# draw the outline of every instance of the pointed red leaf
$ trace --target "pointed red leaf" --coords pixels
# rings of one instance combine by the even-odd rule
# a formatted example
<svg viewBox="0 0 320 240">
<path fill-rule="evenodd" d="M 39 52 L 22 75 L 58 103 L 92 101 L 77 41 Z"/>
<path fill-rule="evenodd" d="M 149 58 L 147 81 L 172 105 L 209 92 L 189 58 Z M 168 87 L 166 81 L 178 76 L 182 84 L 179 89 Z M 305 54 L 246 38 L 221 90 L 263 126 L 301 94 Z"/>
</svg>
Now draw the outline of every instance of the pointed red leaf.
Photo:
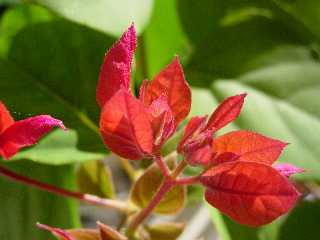
<svg viewBox="0 0 320 240">
<path fill-rule="evenodd" d="M 106 101 L 107 101 L 120 89 L 125 89 L 130 91 L 130 79 L 131 65 L 133 56 L 136 46 L 136 34 L 135 29 L 133 24 L 129 28 L 107 53 L 105 57 L 104 62 L 101 68 L 96 94 L 96 98 L 99 105 L 102 108 Z"/>
<path fill-rule="evenodd" d="M 0 136 L 0 155 L 5 159 L 9 159 L 18 152 L 20 148 L 30 146 L 36 144 L 39 139 L 49 132 L 55 127 L 59 127 L 65 129 L 63 122 L 59 120 L 52 117 L 48 115 L 40 115 L 38 116 L 32 117 L 16 122 L 5 130 Z"/>
<path fill-rule="evenodd" d="M 14 119 L 12 117 L 4 104 L 0 101 L 0 133 L 1 133 L 7 128 L 14 123 Z"/>
<path fill-rule="evenodd" d="M 302 168 L 300 168 L 288 163 L 279 163 L 274 166 L 276 170 L 278 170 L 279 173 L 287 177 L 290 177 L 291 175 L 304 172 L 304 169 Z"/>
<path fill-rule="evenodd" d="M 213 141 L 213 150 L 219 154 L 225 152 L 231 152 L 240 155 L 240 160 L 254 161 L 268 164 L 272 164 L 279 156 L 284 148 L 288 144 L 281 141 L 266 137 L 257 133 L 248 131 L 241 130 L 239 131 L 234 131 L 219 137 Z"/>
<path fill-rule="evenodd" d="M 100 128 L 101 134 L 106 145 L 110 150 L 122 157 L 134 160 L 140 159 L 152 153 L 153 143 L 153 134 L 150 120 L 150 116 L 146 109 L 140 101 L 134 98 L 131 94 L 124 90 L 121 90 L 113 96 L 104 106 L 101 113 L 100 124 Z"/>
<path fill-rule="evenodd" d="M 289 211 L 297 201 L 299 194 L 291 183 L 275 169 L 268 165 L 255 162 L 235 161 L 221 164 L 208 170 L 202 175 L 200 180 L 207 188 L 205 195 L 206 200 L 213 206 L 217 208 L 237 222 L 254 227 L 269 223 L 281 215 Z"/>
<path fill-rule="evenodd" d="M 245 98 L 247 94 L 242 94 L 238 95 L 232 96 L 224 100 L 217 108 L 213 113 L 210 118 L 207 125 L 207 128 L 215 130 L 215 131 L 220 129 L 237 118 L 238 114 L 239 115 L 244 102 L 244 98 Z"/>
<path fill-rule="evenodd" d="M 146 106 L 149 106 L 154 100 L 158 99 L 162 95 L 167 95 L 169 105 L 173 113 L 175 121 L 176 126 L 187 116 L 190 110 L 191 106 L 191 91 L 188 84 L 185 79 L 183 71 L 177 56 L 171 63 L 167 66 L 149 83 L 144 92 L 143 101 Z"/>
<path fill-rule="evenodd" d="M 188 140 L 194 135 L 201 132 L 204 128 L 206 123 L 207 116 L 199 117 L 200 116 L 195 116 L 190 119 L 185 128 L 184 131 L 183 135 L 178 145 L 177 150 L 179 153 L 182 152 L 185 145 Z"/>
<path fill-rule="evenodd" d="M 154 143 L 157 147 L 158 146 L 162 145 L 174 132 L 175 128 L 174 120 L 172 112 L 168 104 L 166 96 L 162 95 L 149 106 L 148 110 L 151 116 L 151 124 L 153 129 L 154 137 Z"/>
<path fill-rule="evenodd" d="M 185 153 L 185 159 L 189 164 L 194 166 L 199 165 L 205 166 L 209 164 L 210 163 L 212 159 L 214 154 L 213 155 L 212 149 L 210 145 L 206 145 L 194 151 Z"/>
<path fill-rule="evenodd" d="M 51 227 L 47 225 L 43 224 L 37 223 L 37 226 L 42 229 L 46 230 L 52 233 L 53 235 L 62 240 L 78 240 L 75 238 L 65 230 L 58 228 Z"/>
</svg>

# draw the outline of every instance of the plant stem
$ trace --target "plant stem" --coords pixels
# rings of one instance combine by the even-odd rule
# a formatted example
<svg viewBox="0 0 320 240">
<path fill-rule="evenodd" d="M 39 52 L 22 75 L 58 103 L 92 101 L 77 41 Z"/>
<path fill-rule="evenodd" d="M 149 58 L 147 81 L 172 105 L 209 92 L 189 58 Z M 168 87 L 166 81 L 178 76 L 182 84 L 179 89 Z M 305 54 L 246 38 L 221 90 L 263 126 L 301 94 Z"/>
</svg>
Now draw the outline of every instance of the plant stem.
<svg viewBox="0 0 320 240">
<path fill-rule="evenodd" d="M 176 179 L 176 181 L 175 181 L 177 185 L 186 185 L 199 184 L 199 180 L 200 180 L 199 176 L 195 176 L 193 177 L 187 177 Z"/>
<path fill-rule="evenodd" d="M 170 171 L 167 165 L 163 160 L 160 154 L 161 153 L 157 154 L 156 153 L 155 160 L 156 162 L 159 167 L 165 178 L 168 178 L 170 175 Z"/>
<path fill-rule="evenodd" d="M 24 176 L 18 174 L 0 165 L 0 175 L 4 176 L 16 182 L 22 183 L 26 185 L 30 186 L 58 195 L 73 198 L 85 202 L 95 205 L 115 209 L 125 213 L 130 213 L 134 211 L 124 202 L 116 200 L 100 198 L 100 197 L 89 194 L 85 194 L 64 189 L 59 188 L 53 185 L 47 184 L 31 178 Z"/>
</svg>

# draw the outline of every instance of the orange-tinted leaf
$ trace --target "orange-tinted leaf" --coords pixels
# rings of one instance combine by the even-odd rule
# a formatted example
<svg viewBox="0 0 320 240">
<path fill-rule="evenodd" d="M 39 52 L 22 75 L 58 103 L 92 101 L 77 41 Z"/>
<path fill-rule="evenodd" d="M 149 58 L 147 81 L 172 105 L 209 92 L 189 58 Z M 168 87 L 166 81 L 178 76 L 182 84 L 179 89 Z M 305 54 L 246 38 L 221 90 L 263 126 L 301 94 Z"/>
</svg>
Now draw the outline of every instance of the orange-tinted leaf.
<svg viewBox="0 0 320 240">
<path fill-rule="evenodd" d="M 96 99 L 101 109 L 107 101 L 120 89 L 125 89 L 129 91 L 130 87 L 130 80 L 131 64 L 133 56 L 136 46 L 136 33 L 133 24 L 122 36 L 120 40 L 114 44 L 114 45 L 107 53 L 104 60 L 100 73 L 96 94 Z"/>
<path fill-rule="evenodd" d="M 97 222 L 99 228 L 101 240 L 127 240 L 127 237 L 126 237 L 119 232 L 112 228 L 100 222 Z"/>
<path fill-rule="evenodd" d="M 159 99 L 154 100 L 150 106 L 149 106 L 148 110 L 151 116 L 151 124 L 153 129 L 154 139 L 154 143 L 157 147 L 161 145 L 174 133 L 175 129 L 175 125 L 173 115 L 171 110 L 168 104 L 167 99 L 164 95 L 163 95 L 158 98 Z"/>
<path fill-rule="evenodd" d="M 184 74 L 178 58 L 177 56 L 173 61 L 160 72 L 146 87 L 144 91 L 143 98 L 142 100 L 146 106 L 149 106 L 154 100 L 158 99 L 161 95 L 165 95 L 167 97 L 169 105 L 173 113 L 175 121 L 176 126 L 187 116 L 190 110 L 191 106 L 191 91 L 184 77 Z"/>
<path fill-rule="evenodd" d="M 240 160 L 253 161 L 270 164 L 277 160 L 282 151 L 287 144 L 287 143 L 264 136 L 254 132 L 241 130 L 239 131 L 234 131 L 226 134 L 219 137 L 213 141 L 213 150 L 219 154 L 226 152 L 231 152 L 240 156 Z"/>
<path fill-rule="evenodd" d="M 152 153 L 153 145 L 153 134 L 149 114 L 141 102 L 134 98 L 131 94 L 124 90 L 121 90 L 113 96 L 104 106 L 101 113 L 100 124 L 100 132 L 107 147 L 112 151 L 122 157 L 135 160 L 140 159 Z"/>
<path fill-rule="evenodd" d="M 206 200 L 213 206 L 217 208 L 230 217 L 239 223 L 251 226 L 258 226 L 269 223 L 281 215 L 289 211 L 297 201 L 299 194 L 291 183 L 275 169 L 268 165 L 256 162 L 238 161 L 234 161 L 218 165 L 208 170 L 202 175 L 200 180 L 207 188 L 205 195 Z"/>
<path fill-rule="evenodd" d="M 211 163 L 215 165 L 217 165 L 222 163 L 234 161 L 239 159 L 240 157 L 240 156 L 234 153 L 230 152 L 223 152 L 223 153 L 216 155 L 215 156 Z"/>
<path fill-rule="evenodd" d="M 228 98 L 223 101 L 217 108 L 213 113 L 210 118 L 207 125 L 207 128 L 215 130 L 219 130 L 220 129 L 232 121 L 235 120 L 240 113 L 242 107 L 244 102 L 244 98 L 246 97 L 246 94 L 239 94 L 241 95 L 236 95 Z"/>
<path fill-rule="evenodd" d="M 39 116 L 32 117 L 22 120 L 16 122 L 11 125 L 3 131 L 0 135 L 0 154 L 4 159 L 8 159 L 15 155 L 19 150 L 19 149 L 36 144 L 39 139 L 51 131 L 55 127 L 59 127 L 65 130 L 65 127 L 61 121 L 52 117 L 48 115 L 37 115 Z"/>
<path fill-rule="evenodd" d="M 14 123 L 14 119 L 12 117 L 4 104 L 0 101 L 0 133 L 4 132 L 3 131 Z"/>
</svg>

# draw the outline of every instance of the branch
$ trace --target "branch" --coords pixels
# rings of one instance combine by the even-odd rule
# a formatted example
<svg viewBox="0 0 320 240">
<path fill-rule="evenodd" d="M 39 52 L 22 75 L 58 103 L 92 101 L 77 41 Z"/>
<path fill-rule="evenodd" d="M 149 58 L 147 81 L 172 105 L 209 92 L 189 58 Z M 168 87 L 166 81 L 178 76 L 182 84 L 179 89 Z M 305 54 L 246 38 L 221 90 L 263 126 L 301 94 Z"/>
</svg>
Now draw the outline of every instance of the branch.
<svg viewBox="0 0 320 240">
<path fill-rule="evenodd" d="M 0 175 L 4 176 L 16 182 L 22 183 L 26 185 L 34 187 L 60 196 L 72 198 L 85 202 L 95 205 L 115 209 L 125 213 L 131 213 L 135 210 L 126 203 L 118 200 L 100 198 L 100 197 L 89 194 L 85 194 L 64 189 L 49 184 L 43 183 L 37 180 L 24 176 L 18 174 L 0 165 Z"/>
</svg>

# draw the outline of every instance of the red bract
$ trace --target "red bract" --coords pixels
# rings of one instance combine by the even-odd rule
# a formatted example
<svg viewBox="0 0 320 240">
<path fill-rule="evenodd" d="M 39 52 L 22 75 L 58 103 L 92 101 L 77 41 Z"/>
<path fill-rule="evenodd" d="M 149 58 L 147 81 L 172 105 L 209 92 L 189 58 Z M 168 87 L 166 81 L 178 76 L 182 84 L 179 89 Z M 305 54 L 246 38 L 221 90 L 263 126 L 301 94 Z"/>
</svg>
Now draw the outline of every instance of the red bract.
<svg viewBox="0 0 320 240">
<path fill-rule="evenodd" d="M 201 181 L 207 188 L 205 195 L 206 200 L 212 205 L 220 210 L 224 213 L 240 223 L 251 226 L 258 226 L 269 223 L 292 208 L 300 195 L 289 181 L 276 170 L 270 166 L 262 163 L 241 161 L 235 161 L 221 164 L 206 171 L 201 177 Z"/>
<path fill-rule="evenodd" d="M 179 123 L 188 115 L 191 105 L 191 91 L 185 79 L 181 66 L 177 57 L 150 82 L 145 81 L 141 88 L 139 100 L 133 97 L 130 91 L 130 67 L 136 44 L 136 37 L 134 26 L 131 26 L 123 35 L 119 41 L 110 49 L 106 55 L 100 74 L 97 90 L 97 101 L 101 108 L 100 131 L 106 146 L 115 153 L 122 157 L 130 159 L 140 159 L 144 157 L 150 157 L 154 151 L 158 151 L 161 146 L 173 133 Z"/>
<path fill-rule="evenodd" d="M 119 90 L 123 88 L 130 92 L 130 73 L 132 60 L 133 56 L 136 46 L 136 33 L 133 24 L 123 35 L 119 41 L 109 50 L 105 57 L 103 65 L 102 65 L 97 88 L 96 97 L 98 104 L 102 108 L 107 101 Z"/>
<path fill-rule="evenodd" d="M 239 131 L 234 131 L 226 134 L 219 137 L 213 141 L 213 150 L 219 154 L 225 152 L 231 152 L 239 155 L 241 160 L 253 161 L 262 163 L 271 164 L 276 161 L 284 148 L 288 144 L 281 141 L 266 137 L 257 133 L 248 131 L 241 130 Z"/>
<path fill-rule="evenodd" d="M 120 90 L 105 104 L 101 112 L 100 127 L 105 144 L 115 153 L 125 158 L 134 159 L 140 159 L 151 154 L 153 149 L 153 134 L 148 112 L 141 102 L 134 98 L 131 94 L 124 90 Z"/>
<path fill-rule="evenodd" d="M 65 129 L 63 123 L 59 120 L 52 117 L 48 115 L 41 115 L 29 118 L 15 122 L 8 111 L 5 107 L 3 103 L 0 102 L 0 141 L 0 154 L 4 159 L 8 159 L 15 155 L 21 148 L 29 146 L 36 144 L 39 139 L 43 136 L 49 132 L 55 127 L 59 127 Z"/>
</svg>

